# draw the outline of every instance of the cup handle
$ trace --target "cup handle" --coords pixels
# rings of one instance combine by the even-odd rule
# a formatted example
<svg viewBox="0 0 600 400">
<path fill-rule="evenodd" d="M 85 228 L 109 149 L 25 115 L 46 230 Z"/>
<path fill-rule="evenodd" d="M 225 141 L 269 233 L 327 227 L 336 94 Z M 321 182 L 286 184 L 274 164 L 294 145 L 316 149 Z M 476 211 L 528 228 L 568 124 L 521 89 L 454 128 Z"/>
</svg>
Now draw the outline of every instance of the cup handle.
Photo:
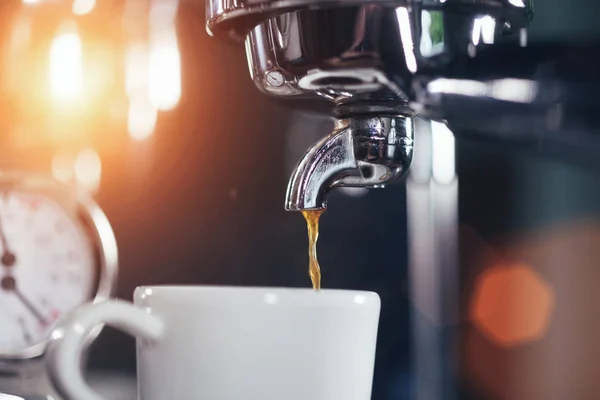
<svg viewBox="0 0 600 400">
<path fill-rule="evenodd" d="M 61 321 L 52 334 L 47 353 L 48 367 L 50 378 L 59 394 L 69 400 L 106 400 L 90 388 L 86 383 L 83 376 L 82 353 L 85 348 L 88 335 L 97 326 L 104 324 L 114 327 L 140 339 L 155 342 L 161 339 L 164 331 L 164 323 L 155 316 L 151 315 L 127 302 L 116 300 L 111 300 L 104 302 L 84 305 L 76 309 Z"/>
</svg>

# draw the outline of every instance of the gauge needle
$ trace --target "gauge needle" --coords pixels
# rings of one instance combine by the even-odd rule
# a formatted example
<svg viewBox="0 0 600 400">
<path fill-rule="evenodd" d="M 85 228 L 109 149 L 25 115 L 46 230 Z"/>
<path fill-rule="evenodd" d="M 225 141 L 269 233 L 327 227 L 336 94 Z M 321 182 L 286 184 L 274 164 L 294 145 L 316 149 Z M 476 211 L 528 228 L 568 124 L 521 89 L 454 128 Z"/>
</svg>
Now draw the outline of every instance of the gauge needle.
<svg viewBox="0 0 600 400">
<path fill-rule="evenodd" d="M 3 278 L 0 282 L 0 287 L 7 291 L 12 291 L 23 304 L 35 317 L 41 324 L 46 325 L 48 324 L 47 320 L 44 317 L 37 309 L 31 301 L 17 288 L 15 278 L 8 276 Z"/>
<path fill-rule="evenodd" d="M 48 323 L 41 313 L 38 311 L 31 301 L 24 296 L 23 293 L 16 289 L 14 291 L 17 296 L 30 312 L 35 316 L 38 321 L 44 325 L 47 325 Z"/>
<path fill-rule="evenodd" d="M 9 267 L 14 265 L 16 261 L 16 257 L 9 249 L 3 226 L 1 216 L 0 219 L 0 241 L 2 245 L 2 250 L 3 252 L 0 258 L 0 263 L 5 266 Z M 7 195 L 6 191 L 2 196 L 4 200 Z"/>
</svg>

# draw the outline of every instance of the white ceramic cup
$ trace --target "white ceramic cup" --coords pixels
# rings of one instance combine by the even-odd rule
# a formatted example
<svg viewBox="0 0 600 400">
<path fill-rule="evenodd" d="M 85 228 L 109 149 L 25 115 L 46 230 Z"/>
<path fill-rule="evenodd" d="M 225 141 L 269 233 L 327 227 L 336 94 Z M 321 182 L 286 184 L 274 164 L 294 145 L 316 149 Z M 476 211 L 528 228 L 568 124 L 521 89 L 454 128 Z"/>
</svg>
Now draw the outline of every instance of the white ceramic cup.
<svg viewBox="0 0 600 400">
<path fill-rule="evenodd" d="M 332 290 L 203 286 L 158 286 L 136 288 L 133 305 L 119 300 L 82 306 L 63 319 L 53 334 L 48 351 L 50 376 L 59 391 L 67 400 L 105 400 L 92 391 L 83 379 L 81 356 L 85 346 L 87 334 L 100 324 L 110 325 L 137 337 L 138 389 L 140 400 L 370 400 L 380 306 L 379 296 L 372 292 Z"/>
</svg>

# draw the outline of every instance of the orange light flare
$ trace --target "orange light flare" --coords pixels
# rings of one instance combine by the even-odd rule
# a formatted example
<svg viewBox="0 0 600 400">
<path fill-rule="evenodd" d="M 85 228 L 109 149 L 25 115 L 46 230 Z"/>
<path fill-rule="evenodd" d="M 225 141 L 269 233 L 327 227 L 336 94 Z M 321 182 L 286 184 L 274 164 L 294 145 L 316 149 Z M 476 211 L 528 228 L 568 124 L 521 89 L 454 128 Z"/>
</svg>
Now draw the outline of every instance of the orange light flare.
<svg viewBox="0 0 600 400">
<path fill-rule="evenodd" d="M 75 152 L 64 149 L 54 154 L 52 161 L 52 173 L 55 179 L 62 182 L 69 183 L 73 183 L 78 186 L 91 193 L 96 193 L 99 189 L 101 180 L 102 166 L 101 160 L 99 155 L 92 147 L 87 147 Z"/>
<path fill-rule="evenodd" d="M 37 53 L 35 48 L 34 37 L 34 21 L 28 13 L 20 11 L 10 20 L 10 35 L 1 38 L 3 72 L 0 76 L 2 83 L 2 91 L 10 95 L 14 98 L 19 98 L 19 103 L 25 103 L 27 108 L 36 107 L 36 103 L 39 102 L 39 91 L 40 84 L 38 70 L 41 63 L 36 57 Z M 31 96 L 32 93 L 37 94 L 37 96 Z"/>
<path fill-rule="evenodd" d="M 96 4 L 96 0 L 74 0 L 72 4 L 72 12 L 76 15 L 85 15 L 90 13 L 94 8 Z"/>
<path fill-rule="evenodd" d="M 549 327 L 555 301 L 555 296 L 552 286 L 548 283 L 528 265 L 522 264 L 517 264 L 488 269 L 478 279 L 470 313 L 470 318 L 477 328 L 491 341 L 501 347 L 508 348 L 538 340 L 544 337 Z"/>
<path fill-rule="evenodd" d="M 74 24 L 69 24 L 62 27 L 53 39 L 50 46 L 49 59 L 49 75 L 48 80 L 51 99 L 58 104 L 66 104 L 70 107 L 77 106 L 82 104 L 83 96 L 83 54 L 81 38 Z"/>
<path fill-rule="evenodd" d="M 176 29 L 176 18 L 179 4 L 178 0 L 152 0 L 149 4 L 148 17 L 148 39 L 134 35 L 137 39 L 130 43 L 126 52 L 125 66 L 126 78 L 126 92 L 129 99 L 128 124 L 128 131 L 131 138 L 135 141 L 145 141 L 152 137 L 155 130 L 159 111 L 170 111 L 178 105 L 181 95 L 181 64 L 180 53 Z M 144 30 L 140 26 L 138 30 Z"/>
<path fill-rule="evenodd" d="M 97 127 L 99 122 L 91 119 L 110 119 L 115 93 L 124 93 L 121 85 L 116 85 L 121 64 L 122 51 L 114 37 L 98 34 L 96 27 L 79 26 L 76 20 L 68 20 L 58 24 L 51 22 L 58 10 L 50 9 L 45 11 L 41 9 L 34 14 L 24 12 L 13 22 L 12 33 L 6 42 L 3 62 L 7 72 L 3 77 L 4 85 L 10 92 L 19 113 L 28 120 L 35 120 L 42 124 L 70 126 L 78 125 L 77 131 L 85 131 L 89 127 Z M 43 19 L 42 11 L 49 15 L 43 23 L 37 23 L 38 19 Z"/>
<path fill-rule="evenodd" d="M 16 92 L 22 89 L 22 74 L 27 72 L 28 62 L 27 58 L 30 47 L 32 32 L 32 20 L 26 16 L 22 14 L 12 19 L 11 34 L 3 40 L 2 47 L 4 49 L 3 56 L 4 73 L 2 75 L 3 86 L 10 92 Z"/>
<path fill-rule="evenodd" d="M 485 398 L 520 400 L 535 400 L 585 398 L 597 398 L 600 388 L 597 372 L 600 368 L 600 360 L 594 350 L 600 330 L 600 320 L 595 317 L 600 292 L 597 283 L 600 279 L 600 220 L 588 217 L 564 219 L 536 230 L 494 241 L 500 250 L 494 254 L 491 246 L 475 235 L 470 235 L 467 241 L 461 237 L 461 249 L 467 282 L 472 282 L 467 311 L 472 323 L 462 336 L 461 347 L 463 369 L 467 383 Z"/>
<path fill-rule="evenodd" d="M 159 110 L 167 111 L 176 107 L 181 97 L 181 74 L 180 55 L 177 38 L 174 26 L 171 28 L 152 35 L 148 64 L 149 72 L 148 76 L 149 80 L 149 98 L 153 105 Z"/>
<path fill-rule="evenodd" d="M 129 99 L 129 104 L 127 120 L 127 126 L 130 137 L 137 141 L 142 141 L 148 139 L 154 132 L 156 126 L 158 109 L 151 101 L 149 97 L 149 53 L 148 46 L 143 43 L 134 43 L 129 46 L 126 55 L 125 75 L 126 81 L 126 92 Z"/>
<path fill-rule="evenodd" d="M 74 166 L 74 175 L 76 183 L 90 192 L 93 193 L 97 192 L 100 186 L 101 178 L 101 159 L 95 150 L 91 148 L 84 148 L 78 154 Z"/>
<path fill-rule="evenodd" d="M 118 94 L 125 95 L 122 86 L 118 85 L 118 68 L 123 51 L 110 42 L 110 38 L 104 38 L 96 34 L 79 29 L 74 23 L 65 23 L 57 31 L 49 47 L 46 80 L 49 96 L 45 97 L 41 112 L 46 116 L 46 130 L 48 138 L 61 145 L 92 140 L 102 131 L 103 141 L 109 143 L 115 140 L 115 122 L 124 123 L 126 118 L 118 116 L 125 114 L 127 105 L 118 101 Z M 125 108 L 120 112 L 114 108 L 118 104 Z"/>
<path fill-rule="evenodd" d="M 62 25 L 51 42 L 48 61 L 48 85 L 50 93 L 49 101 L 53 107 L 65 111 L 69 110 L 95 112 L 100 105 L 100 99 L 112 88 L 116 66 L 115 60 L 116 54 L 109 46 L 94 38 L 83 36 L 74 23 L 67 23 Z"/>
<path fill-rule="evenodd" d="M 140 98 L 133 98 L 130 102 L 128 117 L 128 131 L 131 138 L 137 141 L 142 141 L 148 139 L 154 132 L 157 120 L 157 110 L 154 105 L 142 97 Z"/>
<path fill-rule="evenodd" d="M 58 181 L 65 183 L 72 183 L 74 180 L 74 168 L 77 155 L 73 152 L 63 149 L 55 153 L 52 159 L 51 166 L 52 174 L 54 178 Z"/>
<path fill-rule="evenodd" d="M 158 110 L 168 111 L 177 106 L 181 96 L 181 66 L 180 53 L 176 29 L 176 23 L 179 6 L 179 0 L 151 0 L 149 15 L 149 39 L 148 80 L 149 99 Z"/>
</svg>

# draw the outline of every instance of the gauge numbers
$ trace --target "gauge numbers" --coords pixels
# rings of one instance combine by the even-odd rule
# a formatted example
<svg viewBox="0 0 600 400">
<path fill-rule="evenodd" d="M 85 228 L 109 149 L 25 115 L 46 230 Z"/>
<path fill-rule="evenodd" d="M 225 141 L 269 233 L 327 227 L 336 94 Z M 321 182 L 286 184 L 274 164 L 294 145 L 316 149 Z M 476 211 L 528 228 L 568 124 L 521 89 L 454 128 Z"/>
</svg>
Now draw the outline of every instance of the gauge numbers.
<svg viewBox="0 0 600 400">
<path fill-rule="evenodd" d="M 94 255 L 91 238 L 79 221 L 50 198 L 26 191 L 13 190 L 0 193 L 0 354 L 8 355 L 15 354 L 45 341 L 57 320 L 66 312 L 92 299 L 97 271 L 97 261 Z"/>
</svg>

